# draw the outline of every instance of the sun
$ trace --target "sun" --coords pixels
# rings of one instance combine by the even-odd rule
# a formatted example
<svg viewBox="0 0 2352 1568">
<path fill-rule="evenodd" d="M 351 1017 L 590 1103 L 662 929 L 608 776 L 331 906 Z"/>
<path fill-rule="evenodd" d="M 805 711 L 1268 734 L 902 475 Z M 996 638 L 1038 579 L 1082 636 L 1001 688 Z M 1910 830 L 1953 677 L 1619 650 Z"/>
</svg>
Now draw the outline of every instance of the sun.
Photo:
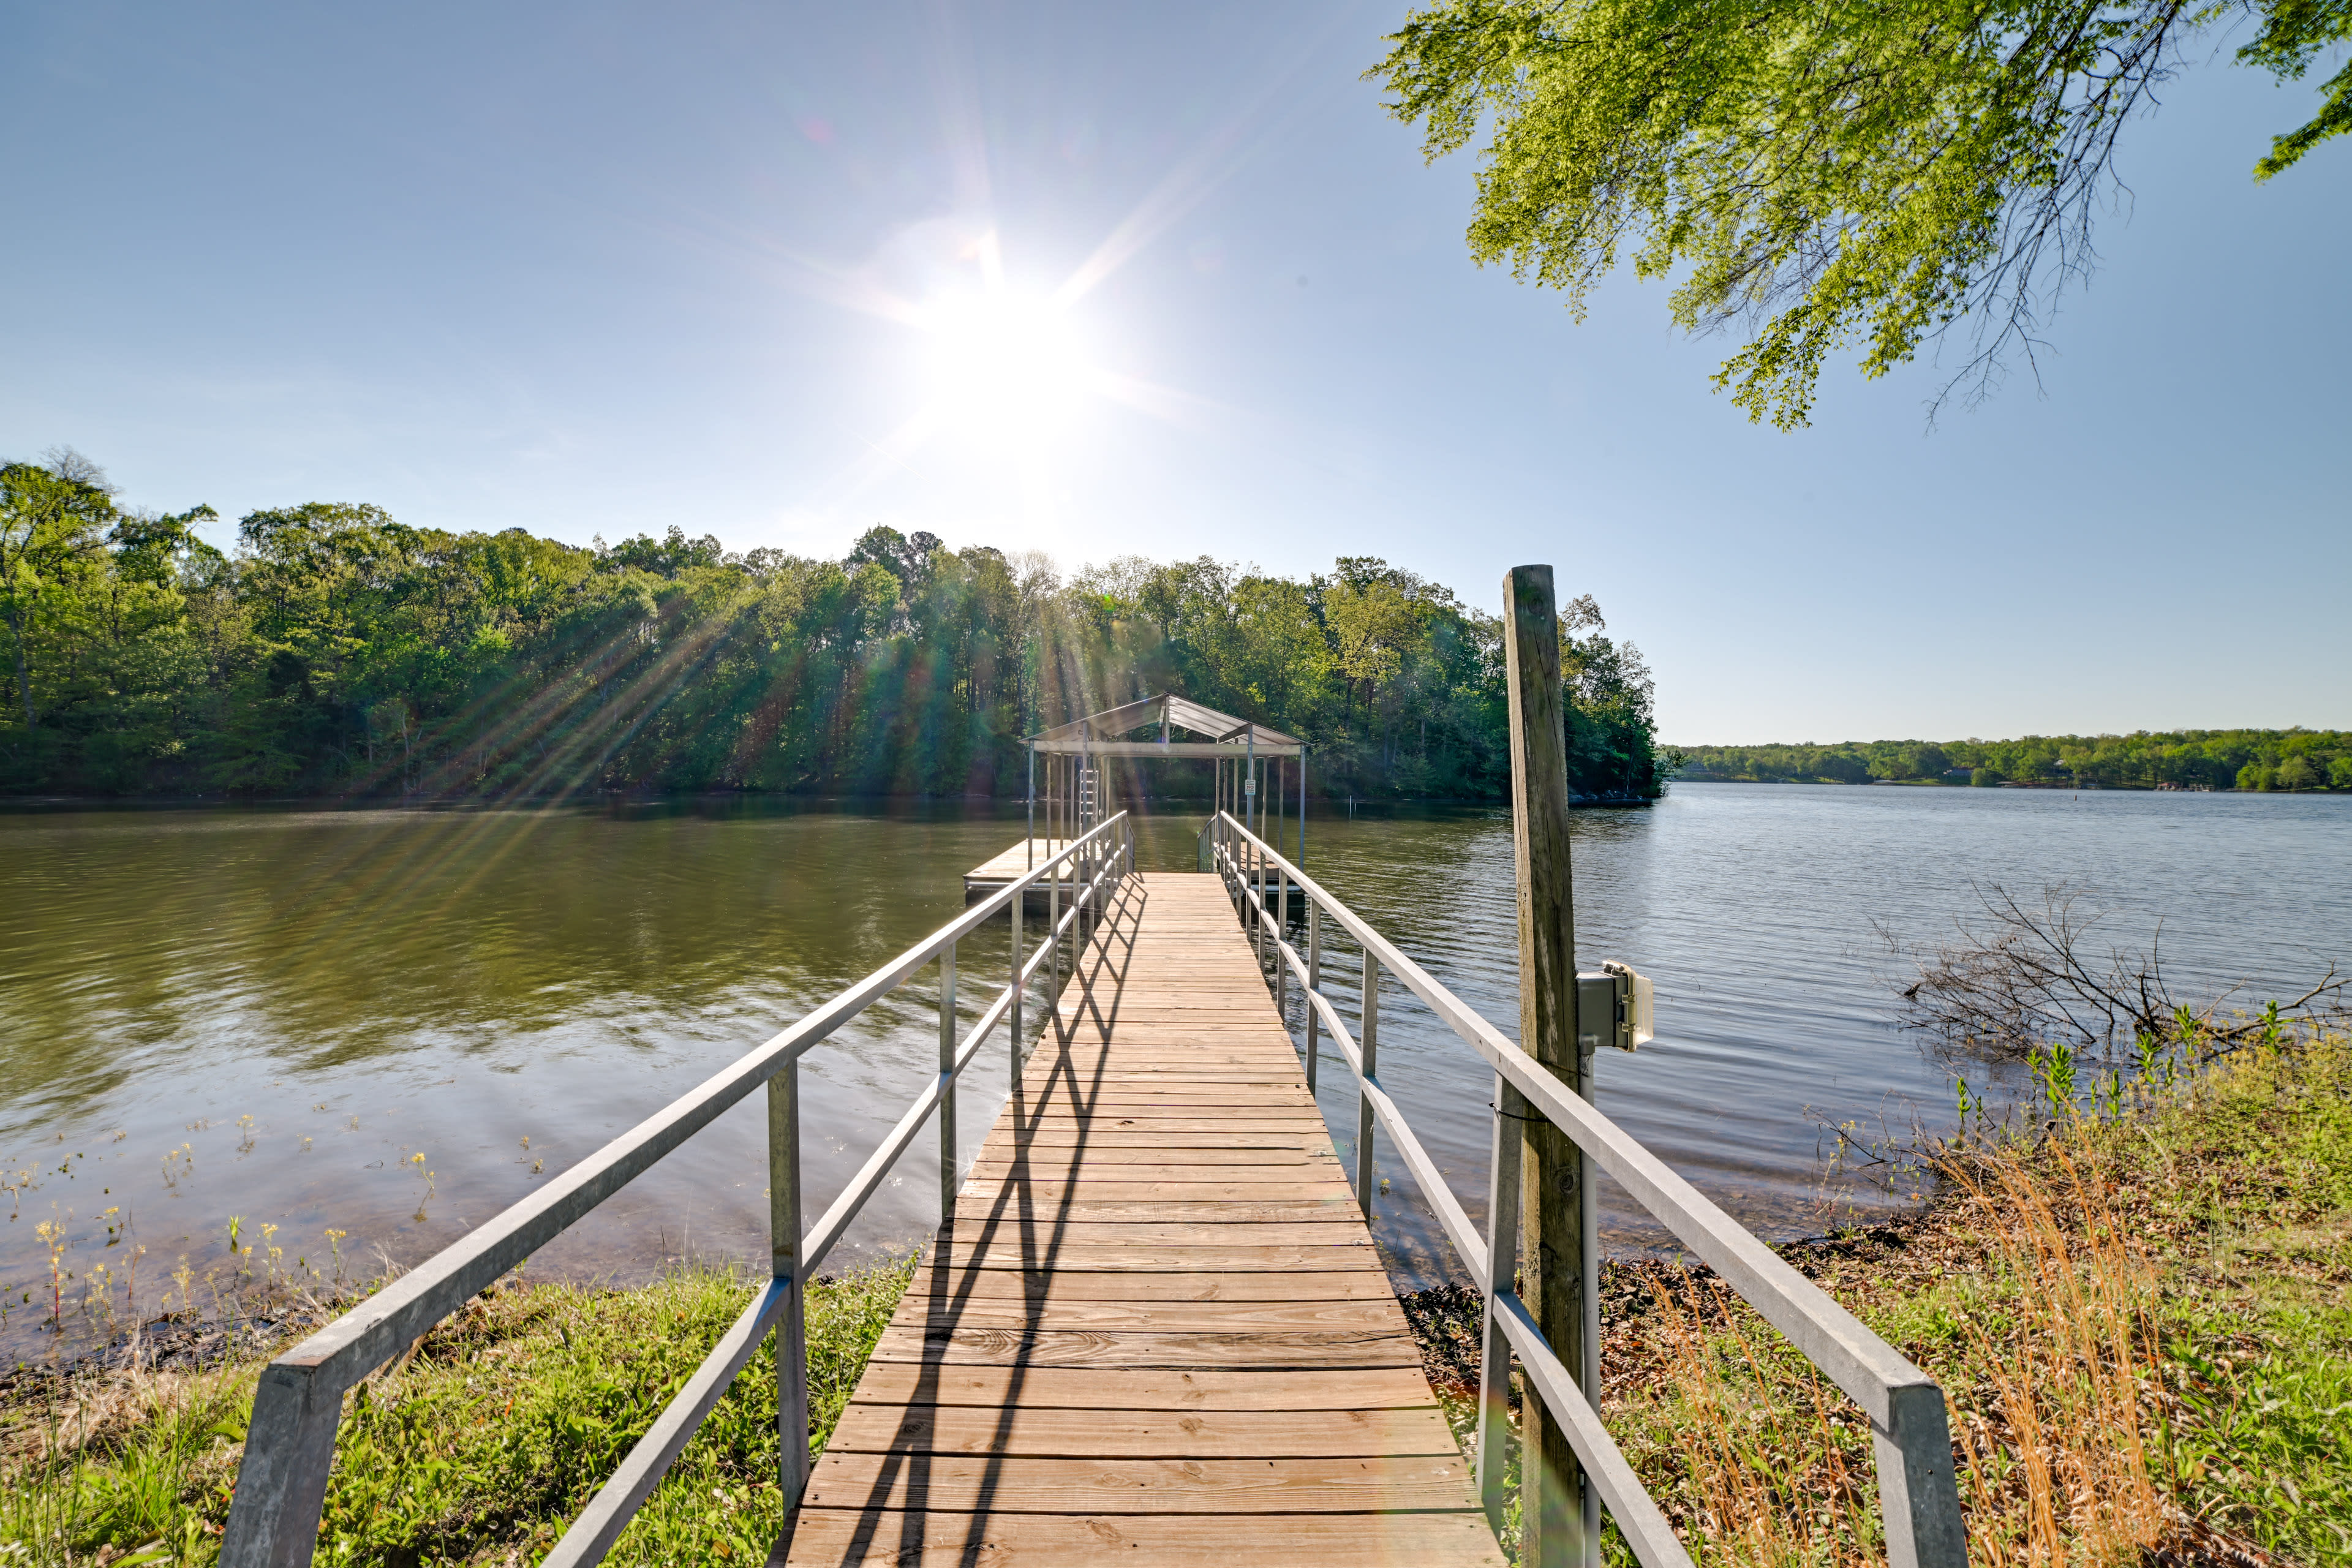
<svg viewBox="0 0 2352 1568">
<path fill-rule="evenodd" d="M 936 408 L 946 426 L 994 441 L 1030 446 L 1045 441 L 1066 425 L 1088 393 L 1096 377 L 1078 336 L 1065 314 L 1045 303 L 992 291 L 942 300 L 923 313 L 930 344 Z"/>
</svg>

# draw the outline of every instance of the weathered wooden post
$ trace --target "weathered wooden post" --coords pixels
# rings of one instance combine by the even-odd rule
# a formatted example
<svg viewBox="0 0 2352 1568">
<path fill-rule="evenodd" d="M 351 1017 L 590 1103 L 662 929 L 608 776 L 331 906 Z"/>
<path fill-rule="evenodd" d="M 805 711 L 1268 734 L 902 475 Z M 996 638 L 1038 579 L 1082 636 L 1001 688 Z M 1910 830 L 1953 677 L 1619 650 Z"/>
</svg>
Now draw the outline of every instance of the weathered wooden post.
<svg viewBox="0 0 2352 1568">
<path fill-rule="evenodd" d="M 1580 1070 L 1562 680 L 1553 573 L 1548 564 L 1512 568 L 1505 581 L 1522 1047 L 1574 1090 L 1588 1081 Z M 1571 1139 L 1549 1122 L 1531 1118 L 1523 1121 L 1522 1298 L 1547 1340 L 1580 1384 L 1589 1384 L 1583 1330 L 1587 1266 L 1581 1203 L 1587 1173 Z M 1522 1563 L 1527 1568 L 1561 1568 L 1597 1562 L 1597 1539 L 1588 1539 L 1581 1472 L 1564 1430 L 1538 1398 L 1522 1401 Z"/>
</svg>

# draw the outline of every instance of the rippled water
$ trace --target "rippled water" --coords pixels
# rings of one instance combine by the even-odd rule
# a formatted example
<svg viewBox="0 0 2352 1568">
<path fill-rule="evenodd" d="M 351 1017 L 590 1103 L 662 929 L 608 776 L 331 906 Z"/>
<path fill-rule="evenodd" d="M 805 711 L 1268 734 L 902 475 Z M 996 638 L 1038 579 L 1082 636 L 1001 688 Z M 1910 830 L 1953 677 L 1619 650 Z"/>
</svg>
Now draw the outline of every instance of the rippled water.
<svg viewBox="0 0 2352 1568">
<path fill-rule="evenodd" d="M 68 1304 L 102 1263 L 119 1300 L 136 1247 L 142 1308 L 183 1260 L 198 1277 L 226 1263 L 229 1217 L 323 1271 L 331 1226 L 347 1258 L 414 1260 L 461 1234 L 957 911 L 961 874 L 1018 834 L 1005 811 L 811 809 L 694 804 L 526 813 L 213 811 L 21 812 L 0 816 L 0 1172 L 16 1190 L 0 1241 L 5 1350 L 36 1354 L 51 1269 L 37 1223 L 61 1225 Z M 2250 978 L 2264 996 L 2352 947 L 2352 802 L 2332 798 L 1780 786 L 1686 786 L 1654 810 L 1575 816 L 1580 958 L 1622 957 L 1658 979 L 1660 1040 L 1599 1064 L 1601 1107 L 1751 1224 L 1785 1235 L 1820 1223 L 1819 1122 L 1947 1118 L 1951 1071 L 1894 1029 L 1877 922 L 1932 936 L 1969 906 L 1970 879 L 2084 886 L 2127 942 L 2162 918 L 2170 967 L 2185 991 Z M 1314 820 L 1308 866 L 1491 1019 L 1515 1033 L 1516 978 L 1507 819 L 1477 811 Z M 642 1276 L 668 1258 L 761 1255 L 766 1207 L 757 1104 L 734 1111 L 534 1260 L 537 1269 Z M 812 1212 L 837 1190 L 923 1080 L 937 1047 L 933 993 L 918 982 L 814 1054 L 804 1075 Z M 1481 1205 L 1490 1079 L 1402 993 L 1383 998 L 1383 1072 L 1475 1213 Z M 901 1180 L 875 1201 L 843 1256 L 913 1240 L 936 1218 L 921 1140 Z M 1407 1275 L 1443 1267 L 1400 1166 L 1380 1227 Z M 1191 869 L 1198 814 L 1169 806 L 1144 834 L 1146 866 Z M 976 1144 L 1001 1101 L 1004 1058 L 992 1049 L 977 1068 L 962 1124 Z M 992 931 L 961 955 L 967 977 L 1001 972 L 1005 939 Z M 1662 1241 L 1620 1204 L 1607 1221 L 1618 1246 Z M 1353 1110 L 1327 1058 L 1324 1109 L 1344 1138 Z"/>
</svg>

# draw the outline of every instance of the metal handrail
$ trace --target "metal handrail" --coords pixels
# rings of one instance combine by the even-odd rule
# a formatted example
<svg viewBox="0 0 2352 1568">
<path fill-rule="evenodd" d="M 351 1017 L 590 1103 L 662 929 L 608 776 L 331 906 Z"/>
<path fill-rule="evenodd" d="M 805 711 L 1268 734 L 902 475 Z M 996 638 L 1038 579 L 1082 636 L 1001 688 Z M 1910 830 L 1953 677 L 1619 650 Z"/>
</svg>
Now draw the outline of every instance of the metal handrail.
<svg viewBox="0 0 2352 1568">
<path fill-rule="evenodd" d="M 1689 1564 L 1688 1555 L 1601 1426 L 1589 1392 L 1597 1385 L 1597 1329 L 1587 1312 L 1583 1364 L 1595 1376 L 1581 1387 L 1515 1293 L 1520 1137 L 1503 1124 L 1507 1089 L 1513 1090 L 1620 1183 L 1862 1407 L 1871 1421 L 1890 1568 L 1965 1568 L 1967 1552 L 1943 1393 L 1933 1380 L 1790 1265 L 1231 814 L 1220 812 L 1212 823 L 1214 861 L 1264 952 L 1273 926 L 1277 994 L 1285 973 L 1297 976 L 1307 1001 L 1307 1078 L 1314 1084 L 1317 1023 L 1325 1026 L 1360 1087 L 1357 1198 L 1370 1221 L 1372 1124 L 1384 1127 L 1486 1300 L 1477 1457 L 1481 1497 L 1499 1527 L 1508 1347 L 1564 1431 L 1594 1488 L 1640 1562 L 1655 1568 Z M 1377 979 L 1384 966 L 1496 1070 L 1487 1235 L 1483 1240 L 1377 1076 Z M 1361 946 L 1363 963 L 1362 1041 L 1352 1040 L 1320 986 L 1320 914 L 1328 913 Z M 1286 936 L 1290 884 L 1308 900 L 1310 952 L 1303 958 Z M 1266 908 L 1263 889 L 1282 878 L 1283 923 Z"/>
<path fill-rule="evenodd" d="M 227 1568 L 300 1568 L 312 1560 L 344 1394 L 372 1372 L 758 1088 L 767 1086 L 772 1276 L 549 1552 L 542 1565 L 581 1565 L 600 1561 L 770 1331 L 778 1332 L 779 1478 L 788 1509 L 800 1499 L 809 1472 L 803 1286 L 933 1111 L 939 1112 L 943 1224 L 951 1219 L 960 1180 L 955 1126 L 955 1082 L 1000 1019 L 1009 1019 L 1013 1084 L 1022 1074 L 1022 1000 L 1030 979 L 1046 968 L 1048 1012 L 1058 1007 L 1064 936 L 1088 942 L 1103 906 L 1134 869 L 1133 824 L 1124 811 L 1095 827 L 683 1096 L 269 1363 L 259 1378 L 220 1561 Z M 940 1069 L 835 1204 L 805 1232 L 801 1226 L 797 1064 L 801 1056 L 937 959 L 940 964 Z M 960 1042 L 957 1037 L 955 946 L 1009 910 L 1013 941 L 1005 985 Z M 1034 951 L 1024 952 L 1024 900 L 1041 878 L 1048 894 L 1047 929 Z"/>
</svg>

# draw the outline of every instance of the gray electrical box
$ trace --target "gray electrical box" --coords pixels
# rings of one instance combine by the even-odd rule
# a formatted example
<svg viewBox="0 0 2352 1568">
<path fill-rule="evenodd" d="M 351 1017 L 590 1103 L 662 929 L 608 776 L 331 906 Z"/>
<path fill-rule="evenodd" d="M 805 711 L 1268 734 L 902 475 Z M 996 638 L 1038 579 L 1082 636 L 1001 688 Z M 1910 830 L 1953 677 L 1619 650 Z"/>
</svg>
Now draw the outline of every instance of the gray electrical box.
<svg viewBox="0 0 2352 1568">
<path fill-rule="evenodd" d="M 1629 966 L 1612 961 L 1603 963 L 1601 972 L 1579 973 L 1579 1048 L 1596 1049 L 1605 1047 L 1632 1051 L 1654 1037 L 1654 986 L 1650 979 L 1633 971 Z"/>
</svg>

